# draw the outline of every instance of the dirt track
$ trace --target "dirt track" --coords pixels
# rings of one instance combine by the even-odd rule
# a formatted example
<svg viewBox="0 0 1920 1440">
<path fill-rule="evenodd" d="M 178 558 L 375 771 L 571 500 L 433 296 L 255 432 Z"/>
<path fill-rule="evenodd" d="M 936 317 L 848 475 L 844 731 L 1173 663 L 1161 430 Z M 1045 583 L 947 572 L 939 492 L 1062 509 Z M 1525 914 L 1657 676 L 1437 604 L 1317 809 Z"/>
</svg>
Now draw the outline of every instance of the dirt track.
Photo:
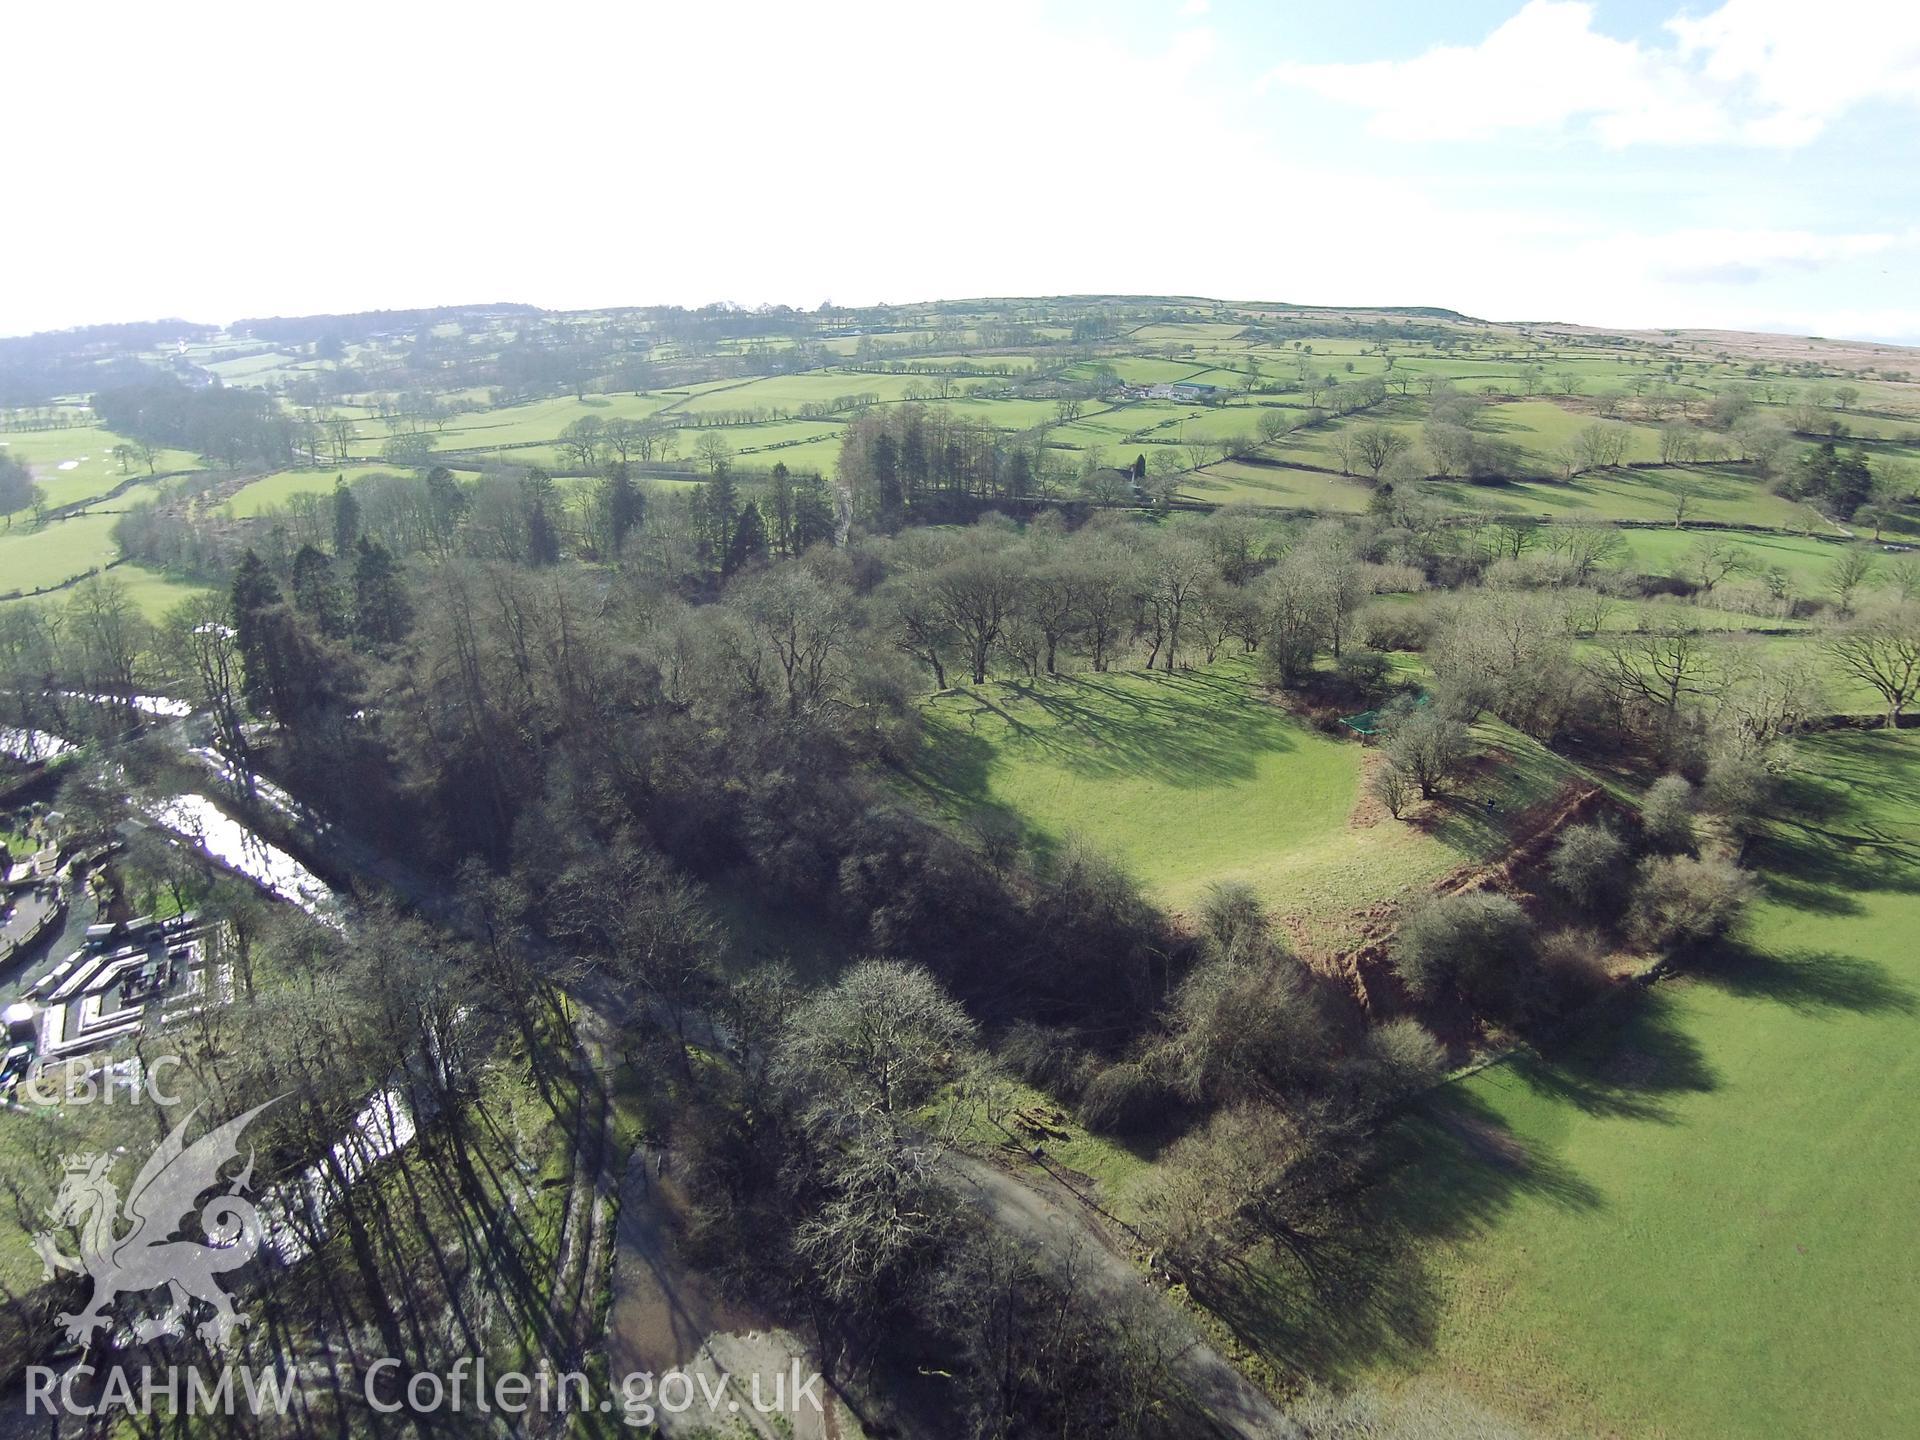
<svg viewBox="0 0 1920 1440">
<path fill-rule="evenodd" d="M 1240 1371 L 1206 1341 L 1192 1323 L 1152 1286 L 1128 1259 L 1115 1253 L 1078 1207 L 1041 1193 L 986 1161 L 957 1155 L 948 1157 L 949 1186 L 968 1204 L 979 1208 L 1006 1233 L 1053 1263 L 1073 1264 L 1080 1287 L 1111 1307 L 1136 1302 L 1143 1293 L 1159 1306 L 1184 1343 L 1174 1362 L 1190 1400 L 1226 1434 L 1246 1440 L 1304 1440 L 1304 1432 L 1286 1417 Z"/>
</svg>

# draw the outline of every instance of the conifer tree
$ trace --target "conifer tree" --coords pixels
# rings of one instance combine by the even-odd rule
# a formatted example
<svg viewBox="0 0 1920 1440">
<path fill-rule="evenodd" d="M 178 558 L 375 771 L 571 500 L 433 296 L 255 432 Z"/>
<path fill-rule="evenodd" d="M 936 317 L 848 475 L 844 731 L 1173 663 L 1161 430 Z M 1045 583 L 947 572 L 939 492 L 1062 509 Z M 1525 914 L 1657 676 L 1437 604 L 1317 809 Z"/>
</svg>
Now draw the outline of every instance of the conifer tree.
<svg viewBox="0 0 1920 1440">
<path fill-rule="evenodd" d="M 343 558 L 351 553 L 360 535 L 361 521 L 360 506 L 342 476 L 337 476 L 332 499 L 334 539 L 334 555 Z"/>
<path fill-rule="evenodd" d="M 296 611 L 313 624 L 320 634 L 330 639 L 344 639 L 349 628 L 345 605 L 330 558 L 316 547 L 309 544 L 301 547 L 294 557 L 292 568 L 293 603 Z"/>
<path fill-rule="evenodd" d="M 749 501 L 740 512 L 724 564 L 724 573 L 731 575 L 749 566 L 765 562 L 768 553 L 767 534 L 757 505 Z"/>
<path fill-rule="evenodd" d="M 799 477 L 795 482 L 793 552 L 799 555 L 816 544 L 834 540 L 836 528 L 834 507 L 825 479 L 816 473 Z"/>
<path fill-rule="evenodd" d="M 361 648 L 375 649 L 399 643 L 412 625 L 412 611 L 398 567 L 385 547 L 363 538 L 357 551 L 354 573 L 354 631 Z"/>
<path fill-rule="evenodd" d="M 249 707 L 258 715 L 270 712 L 275 691 L 284 689 L 279 620 L 283 599 L 280 587 L 258 555 L 249 548 L 235 570 L 230 593 L 236 640 L 243 666 L 242 693 Z"/>
<path fill-rule="evenodd" d="M 771 525 L 769 538 L 772 549 L 780 555 L 792 555 L 798 552 L 794 542 L 795 496 L 794 482 L 788 467 L 777 461 L 771 473 L 770 490 Z"/>
</svg>

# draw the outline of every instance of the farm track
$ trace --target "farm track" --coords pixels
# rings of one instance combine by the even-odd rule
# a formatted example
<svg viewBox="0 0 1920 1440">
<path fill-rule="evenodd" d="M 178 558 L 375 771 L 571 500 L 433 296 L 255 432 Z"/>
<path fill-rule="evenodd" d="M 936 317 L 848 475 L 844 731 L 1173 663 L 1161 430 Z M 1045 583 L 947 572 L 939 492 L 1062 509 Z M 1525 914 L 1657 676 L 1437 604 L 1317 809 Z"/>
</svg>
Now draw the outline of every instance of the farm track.
<svg viewBox="0 0 1920 1440">
<path fill-rule="evenodd" d="M 947 1186 L 958 1198 L 985 1213 L 1002 1231 L 1048 1263 L 1071 1271 L 1080 1291 L 1099 1300 L 1105 1309 L 1121 1311 L 1149 1296 L 1183 1343 L 1171 1361 L 1185 1390 L 1185 1399 L 1223 1435 L 1243 1440 L 1304 1440 L 1305 1432 L 1285 1416 L 1268 1397 L 1202 1336 L 1191 1320 L 1172 1304 L 1087 1216 L 1080 1203 L 1064 1202 L 1023 1182 L 986 1160 L 953 1154 L 947 1158 Z"/>
</svg>

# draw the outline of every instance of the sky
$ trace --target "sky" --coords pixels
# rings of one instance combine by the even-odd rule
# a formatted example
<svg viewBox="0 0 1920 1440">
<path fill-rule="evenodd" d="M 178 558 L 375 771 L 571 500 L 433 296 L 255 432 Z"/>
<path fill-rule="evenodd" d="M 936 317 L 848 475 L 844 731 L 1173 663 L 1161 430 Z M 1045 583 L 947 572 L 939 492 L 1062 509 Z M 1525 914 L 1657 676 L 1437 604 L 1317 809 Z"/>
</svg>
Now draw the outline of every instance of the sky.
<svg viewBox="0 0 1920 1440">
<path fill-rule="evenodd" d="M 651 303 L 860 304 L 978 296 L 1119 292 L 1352 305 L 1438 305 L 1495 320 L 1561 320 L 1617 327 L 1728 327 L 1920 343 L 1920 0 L 999 0 L 509 4 L 336 0 L 323 7 L 159 0 L 60 7 L 28 0 L 0 20 L 9 58 L 0 115 L 11 165 L 0 226 L 0 334 L 173 315 L 198 320 L 508 300 L 559 308 Z"/>
</svg>

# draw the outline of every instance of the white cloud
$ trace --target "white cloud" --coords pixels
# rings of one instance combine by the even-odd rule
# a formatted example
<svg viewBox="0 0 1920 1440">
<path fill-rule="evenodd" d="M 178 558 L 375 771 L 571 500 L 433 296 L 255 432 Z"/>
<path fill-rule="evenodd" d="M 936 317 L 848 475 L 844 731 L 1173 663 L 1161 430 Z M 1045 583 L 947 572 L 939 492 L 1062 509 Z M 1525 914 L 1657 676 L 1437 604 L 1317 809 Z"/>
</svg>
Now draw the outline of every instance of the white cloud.
<svg viewBox="0 0 1920 1440">
<path fill-rule="evenodd" d="M 1508 131 L 1560 131 L 1583 124 L 1604 144 L 1733 142 L 1782 148 L 1806 144 L 1843 112 L 1872 99 L 1920 105 L 1920 3 L 1910 0 L 1730 0 L 1698 20 L 1679 14 L 1664 25 L 1672 42 L 1654 45 L 1612 38 L 1594 29 L 1593 6 L 1583 0 L 1532 0 L 1474 46 L 1440 46 L 1412 59 L 1340 64 L 1282 64 L 1268 78 L 1371 110 L 1370 130 L 1383 137 L 1406 140 L 1472 140 Z"/>
<path fill-rule="evenodd" d="M 1680 15 L 1666 23 L 1684 60 L 1697 68 L 1700 83 L 1736 97 L 1746 107 L 1742 137 L 1755 143 L 1787 146 L 1808 143 L 1841 113 L 1866 100 L 1888 100 L 1920 106 L 1920 5 L 1911 0 L 1838 0 L 1814 5 L 1807 0 L 1732 0 L 1699 20 Z"/>
</svg>

